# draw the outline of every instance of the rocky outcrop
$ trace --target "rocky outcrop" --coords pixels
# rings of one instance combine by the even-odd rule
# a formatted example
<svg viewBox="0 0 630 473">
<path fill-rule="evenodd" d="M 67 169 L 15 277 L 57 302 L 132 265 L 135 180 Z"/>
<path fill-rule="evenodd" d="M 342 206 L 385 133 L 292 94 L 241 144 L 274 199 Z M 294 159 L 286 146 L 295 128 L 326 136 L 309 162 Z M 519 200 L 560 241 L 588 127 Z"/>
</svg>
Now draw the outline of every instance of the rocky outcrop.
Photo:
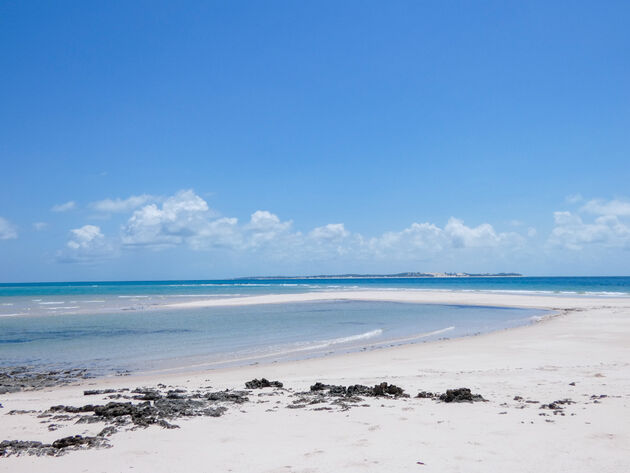
<svg viewBox="0 0 630 473">
<path fill-rule="evenodd" d="M 34 367 L 26 366 L 0 367 L 0 394 L 23 391 L 24 390 L 34 390 L 52 387 L 67 384 L 80 379 L 85 379 L 90 377 L 87 370 L 81 369 L 51 370 L 41 370 Z"/>
<path fill-rule="evenodd" d="M 55 456 L 60 456 L 71 450 L 76 450 L 86 448 L 107 448 L 111 446 L 106 438 L 99 436 L 86 436 L 76 435 L 59 439 L 49 444 L 36 441 L 4 441 L 0 442 L 0 457 L 6 457 L 14 455 L 33 455 L 40 456 L 44 455 Z"/>
<path fill-rule="evenodd" d="M 254 379 L 245 383 L 245 387 L 248 389 L 258 389 L 270 387 L 283 388 L 283 383 L 279 381 L 270 381 L 265 378 L 259 379 Z"/>
<path fill-rule="evenodd" d="M 336 385 L 329 385 L 318 382 L 310 387 L 310 392 L 315 393 L 322 393 L 331 396 L 360 397 L 360 396 L 373 397 L 410 397 L 406 394 L 405 394 L 403 389 L 397 386 L 383 382 L 372 387 L 361 385 L 352 385 L 348 386 Z"/>
</svg>

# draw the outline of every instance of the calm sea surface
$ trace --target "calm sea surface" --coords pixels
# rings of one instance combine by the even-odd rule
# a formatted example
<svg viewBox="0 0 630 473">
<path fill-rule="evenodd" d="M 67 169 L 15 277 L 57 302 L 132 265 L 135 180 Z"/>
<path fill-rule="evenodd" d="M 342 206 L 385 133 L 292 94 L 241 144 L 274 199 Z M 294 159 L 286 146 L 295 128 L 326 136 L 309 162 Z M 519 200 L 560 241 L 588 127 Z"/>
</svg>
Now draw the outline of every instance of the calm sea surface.
<svg viewBox="0 0 630 473">
<path fill-rule="evenodd" d="M 122 370 L 141 371 L 172 368 L 208 368 L 228 365 L 301 358 L 482 333 L 530 323 L 544 313 L 534 310 L 482 307 L 431 305 L 383 302 L 335 301 L 172 310 L 159 307 L 167 303 L 213 298 L 239 297 L 253 295 L 376 289 L 501 291 L 567 295 L 630 296 L 630 277 L 544 278 L 524 277 L 517 278 L 321 279 L 300 279 L 65 283 L 0 284 L 0 366 L 31 364 L 52 367 L 85 367 L 97 374 L 107 374 Z"/>
</svg>

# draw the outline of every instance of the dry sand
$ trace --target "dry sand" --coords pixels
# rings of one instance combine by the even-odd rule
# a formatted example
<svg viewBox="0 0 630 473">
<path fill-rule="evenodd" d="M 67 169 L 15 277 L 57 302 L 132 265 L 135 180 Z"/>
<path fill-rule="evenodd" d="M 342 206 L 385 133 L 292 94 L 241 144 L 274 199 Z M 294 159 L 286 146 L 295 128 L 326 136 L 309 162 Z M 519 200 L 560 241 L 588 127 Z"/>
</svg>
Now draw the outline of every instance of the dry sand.
<svg viewBox="0 0 630 473">
<path fill-rule="evenodd" d="M 69 434 L 95 435 L 104 424 L 75 424 L 71 420 L 52 433 L 35 413 L 9 415 L 9 410 L 44 410 L 55 404 L 77 405 L 108 402 L 103 396 L 83 397 L 83 389 L 121 388 L 165 384 L 191 389 L 212 385 L 213 389 L 242 389 L 245 381 L 260 376 L 282 381 L 291 391 L 275 391 L 269 388 L 251 393 L 252 402 L 232 407 L 220 418 L 200 417 L 175 421 L 181 428 L 170 431 L 157 426 L 114 434 L 110 439 L 113 448 L 71 452 L 61 457 L 20 456 L 0 459 L 0 471 L 25 472 L 370 472 L 628 472 L 630 459 L 630 298 L 598 298 L 439 291 L 359 291 L 258 297 L 185 303 L 181 305 L 211 305 L 333 299 L 354 299 L 548 308 L 559 314 L 533 325 L 474 337 L 403 346 L 316 359 L 189 373 L 160 373 L 89 380 L 79 385 L 0 395 L 0 439 L 52 441 Z M 366 398 L 363 406 L 345 410 L 333 405 L 333 410 L 289 409 L 297 391 L 306 390 L 316 381 L 347 385 L 388 381 L 404 388 L 412 397 L 407 399 Z M 420 391 L 440 392 L 463 385 L 484 396 L 489 402 L 450 404 L 413 397 Z M 555 414 L 540 405 L 566 398 L 575 401 Z"/>
</svg>

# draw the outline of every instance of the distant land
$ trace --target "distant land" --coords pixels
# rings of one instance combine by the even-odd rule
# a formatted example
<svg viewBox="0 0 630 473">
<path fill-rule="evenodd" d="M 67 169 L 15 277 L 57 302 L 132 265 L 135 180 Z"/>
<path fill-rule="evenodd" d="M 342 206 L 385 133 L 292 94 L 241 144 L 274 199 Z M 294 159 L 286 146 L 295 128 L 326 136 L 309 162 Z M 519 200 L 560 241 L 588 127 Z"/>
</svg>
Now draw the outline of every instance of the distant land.
<svg viewBox="0 0 630 473">
<path fill-rule="evenodd" d="M 524 277 L 519 273 L 455 273 L 441 272 L 435 273 L 413 272 L 404 272 L 393 274 L 350 274 L 328 275 L 289 276 L 260 276 L 237 278 L 238 279 L 272 280 L 273 279 L 367 279 L 372 278 L 376 279 L 389 278 L 454 278 L 477 277 L 481 278 L 486 277 Z"/>
</svg>

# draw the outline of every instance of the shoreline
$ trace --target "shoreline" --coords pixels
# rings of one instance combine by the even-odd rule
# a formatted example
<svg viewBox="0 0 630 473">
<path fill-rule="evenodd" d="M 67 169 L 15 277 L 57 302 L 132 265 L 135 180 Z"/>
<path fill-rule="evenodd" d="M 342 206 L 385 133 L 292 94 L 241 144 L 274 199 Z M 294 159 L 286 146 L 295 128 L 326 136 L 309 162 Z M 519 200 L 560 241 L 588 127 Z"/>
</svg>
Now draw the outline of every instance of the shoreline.
<svg viewBox="0 0 630 473">
<path fill-rule="evenodd" d="M 382 291 L 369 297 L 399 297 L 398 302 L 444 303 L 547 309 L 557 311 L 540 322 L 479 335 L 300 360 L 178 373 L 155 373 L 84 380 L 80 384 L 0 395 L 0 440 L 36 440 L 50 442 L 66 435 L 96 435 L 105 424 L 75 424 L 76 419 L 59 419 L 55 430 L 48 430 L 36 415 L 57 404 L 77 406 L 110 402 L 106 395 L 84 397 L 83 390 L 124 389 L 163 386 L 192 393 L 202 390 L 243 390 L 245 381 L 262 377 L 283 382 L 285 387 L 248 390 L 249 402 L 237 405 L 225 401 L 226 413 L 217 418 L 200 416 L 173 420 L 180 428 L 172 430 L 155 425 L 137 430 L 121 430 L 107 438 L 113 447 L 71 451 L 61 457 L 12 456 L 0 459 L 0 471 L 128 471 L 182 471 L 287 472 L 370 471 L 378 467 L 390 471 L 517 471 L 626 472 L 626 448 L 630 439 L 630 428 L 625 420 L 630 414 L 630 298 L 602 298 L 440 292 L 405 295 Z M 356 403 L 331 397 L 311 406 L 299 401 L 312 398 L 313 394 L 302 394 L 317 382 L 341 385 L 392 383 L 404 389 L 411 398 L 363 397 Z M 441 392 L 465 386 L 484 397 L 488 402 L 454 404 L 413 397 L 421 391 Z M 346 297 L 368 297 L 359 291 Z M 28 412 L 9 416 L 11 410 Z"/>
</svg>

